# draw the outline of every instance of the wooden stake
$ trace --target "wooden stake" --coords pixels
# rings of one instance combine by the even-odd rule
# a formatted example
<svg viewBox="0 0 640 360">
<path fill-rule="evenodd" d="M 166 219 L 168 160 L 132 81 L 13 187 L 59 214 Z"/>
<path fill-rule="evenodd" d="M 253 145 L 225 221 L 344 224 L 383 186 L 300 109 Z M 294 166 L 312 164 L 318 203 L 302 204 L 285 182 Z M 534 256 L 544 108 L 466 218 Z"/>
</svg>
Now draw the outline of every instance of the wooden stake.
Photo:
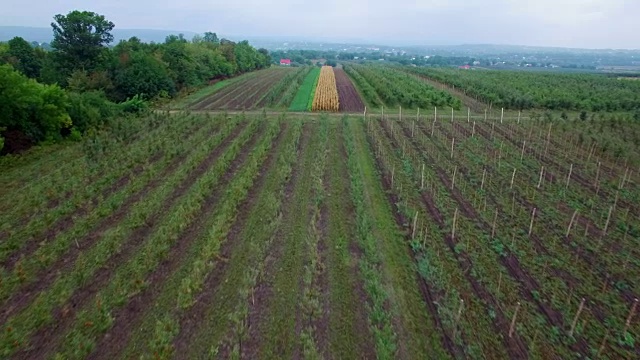
<svg viewBox="0 0 640 360">
<path fill-rule="evenodd" d="M 578 213 L 578 210 L 575 210 L 572 216 L 569 224 L 567 229 L 566 236 L 567 237 L 569 237 L 570 233 L 571 230 L 575 219 Z"/>
<path fill-rule="evenodd" d="M 568 188 L 570 181 L 572 173 L 573 165 L 574 164 L 571 164 L 566 183 L 566 188 Z"/>
<path fill-rule="evenodd" d="M 544 170 L 544 166 L 542 166 L 541 169 L 540 173 L 539 182 L 537 186 L 538 190 L 540 188 L 542 181 Z"/>
<path fill-rule="evenodd" d="M 472 137 L 474 137 L 475 133 L 475 129 L 476 123 L 474 119 L 472 130 Z"/>
<path fill-rule="evenodd" d="M 483 171 L 482 179 L 481 184 L 481 189 L 482 191 L 484 186 L 486 174 L 486 168 L 484 168 Z"/>
<path fill-rule="evenodd" d="M 395 167 L 393 167 L 392 170 L 391 188 L 393 189 L 394 181 L 394 177 Z"/>
<path fill-rule="evenodd" d="M 455 184 L 456 175 L 457 169 L 457 165 L 456 167 L 455 165 L 454 170 L 452 181 L 452 190 L 454 190 Z"/>
<path fill-rule="evenodd" d="M 437 107 L 434 107 L 434 122 L 437 121 Z"/>
<path fill-rule="evenodd" d="M 499 277 L 497 292 L 499 295 L 501 287 L 502 276 L 502 272 L 500 272 Z"/>
<path fill-rule="evenodd" d="M 451 159 L 453 159 L 454 151 L 455 137 L 452 137 L 451 150 Z"/>
<path fill-rule="evenodd" d="M 455 239 L 455 235 L 456 225 L 458 213 L 458 208 L 456 208 L 454 214 L 452 229 L 452 240 Z"/>
<path fill-rule="evenodd" d="M 521 154 L 521 161 L 522 163 L 523 159 L 526 143 L 526 140 L 524 140 L 523 143 Z"/>
<path fill-rule="evenodd" d="M 413 226 L 412 235 L 412 239 L 415 239 L 416 228 L 418 215 L 418 211 L 416 211 L 416 213 L 414 217 Z"/>
<path fill-rule="evenodd" d="M 467 119 L 468 117 L 468 123 L 470 123 L 470 109 L 468 106 L 468 114 Z"/>
<path fill-rule="evenodd" d="M 512 176 L 510 185 L 510 189 L 514 188 L 513 187 L 515 177 L 516 173 L 516 169 L 517 170 L 514 166 L 514 170 Z"/>
<path fill-rule="evenodd" d="M 624 329 L 622 333 L 624 337 L 624 335 L 627 331 L 630 326 L 632 319 L 635 314 L 637 306 L 639 301 L 638 298 L 635 298 L 632 306 L 626 321 Z"/>
<path fill-rule="evenodd" d="M 454 121 L 454 110 L 455 109 L 451 108 L 451 121 L 452 125 Z"/>
<path fill-rule="evenodd" d="M 520 306 L 520 302 L 518 302 L 512 319 L 511 324 L 509 331 L 509 338 L 511 338 L 513 334 L 515 326 L 517 316 Z"/>
<path fill-rule="evenodd" d="M 501 124 L 503 124 L 504 112 L 504 108 L 502 108 L 501 117 Z"/>
<path fill-rule="evenodd" d="M 496 225 L 497 221 L 498 213 L 498 209 L 497 207 L 495 211 L 494 218 L 492 228 L 491 238 L 493 239 L 495 236 Z"/>
<path fill-rule="evenodd" d="M 421 179 L 421 188 L 420 188 L 421 190 L 424 189 L 424 177 L 425 165 L 423 162 L 422 166 Z"/>
<path fill-rule="evenodd" d="M 518 113 L 517 125 L 518 124 L 520 124 L 521 112 L 520 110 Z"/>
<path fill-rule="evenodd" d="M 610 332 L 610 331 L 608 328 L 604 336 L 600 347 L 597 353 L 596 358 L 599 359 L 601 354 L 603 351 L 606 345 Z"/>
<path fill-rule="evenodd" d="M 464 302 L 464 300 L 462 299 L 460 299 L 460 304 L 458 312 L 456 319 L 456 327 L 457 325 L 458 327 L 461 316 L 463 308 Z"/>
<path fill-rule="evenodd" d="M 531 218 L 529 230 L 528 235 L 531 236 L 534 222 L 536 211 L 538 209 L 534 208 L 532 212 L 532 216 Z"/>
<path fill-rule="evenodd" d="M 580 305 L 572 324 L 569 335 L 572 336 L 573 336 L 574 331 L 577 324 L 577 322 L 582 311 L 584 307 L 585 299 L 586 298 L 582 298 Z"/>
<path fill-rule="evenodd" d="M 411 136 L 413 139 L 414 135 L 415 125 L 415 120 L 412 124 Z"/>
<path fill-rule="evenodd" d="M 602 235 L 603 237 L 606 236 L 606 235 L 608 228 L 611 216 L 613 210 L 613 206 L 611 206 L 609 210 L 607 220 L 604 228 L 603 231 Z"/>
<path fill-rule="evenodd" d="M 402 108 L 403 107 L 399 106 L 399 121 L 402 121 Z"/>
</svg>

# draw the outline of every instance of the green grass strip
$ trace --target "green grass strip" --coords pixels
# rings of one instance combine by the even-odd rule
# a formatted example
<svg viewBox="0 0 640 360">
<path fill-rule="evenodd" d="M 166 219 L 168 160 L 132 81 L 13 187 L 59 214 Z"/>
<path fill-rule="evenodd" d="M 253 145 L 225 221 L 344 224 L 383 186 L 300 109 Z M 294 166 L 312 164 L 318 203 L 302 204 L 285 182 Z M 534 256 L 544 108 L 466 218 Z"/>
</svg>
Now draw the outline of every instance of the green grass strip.
<svg viewBox="0 0 640 360">
<path fill-rule="evenodd" d="M 290 111 L 295 111 L 300 112 L 307 111 L 310 101 L 313 102 L 313 96 L 317 83 L 320 73 L 320 67 L 314 67 L 307 75 L 304 80 L 292 102 L 289 108 Z"/>
</svg>

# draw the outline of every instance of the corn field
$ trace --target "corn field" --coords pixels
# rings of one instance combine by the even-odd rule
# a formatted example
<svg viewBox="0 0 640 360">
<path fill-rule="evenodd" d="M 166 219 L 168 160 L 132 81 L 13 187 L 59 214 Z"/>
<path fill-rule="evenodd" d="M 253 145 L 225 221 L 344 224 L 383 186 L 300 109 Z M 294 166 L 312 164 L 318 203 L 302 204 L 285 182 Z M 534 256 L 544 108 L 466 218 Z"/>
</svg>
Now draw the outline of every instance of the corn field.
<svg viewBox="0 0 640 360">
<path fill-rule="evenodd" d="M 326 111 L 337 112 L 339 109 L 339 100 L 333 67 L 329 66 L 323 66 L 320 75 L 312 107 L 312 111 Z"/>
</svg>

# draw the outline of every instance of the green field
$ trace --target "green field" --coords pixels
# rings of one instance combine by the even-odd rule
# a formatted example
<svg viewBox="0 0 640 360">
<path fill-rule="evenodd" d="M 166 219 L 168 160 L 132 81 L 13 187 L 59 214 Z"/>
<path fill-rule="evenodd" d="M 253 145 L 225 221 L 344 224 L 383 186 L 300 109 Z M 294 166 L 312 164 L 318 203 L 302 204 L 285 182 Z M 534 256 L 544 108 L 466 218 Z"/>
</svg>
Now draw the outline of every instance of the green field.
<svg viewBox="0 0 640 360">
<path fill-rule="evenodd" d="M 638 240 L 640 232 L 638 174 L 640 159 L 633 134 L 640 134 L 638 126 L 610 120 L 548 120 L 529 116 L 501 118 L 474 113 L 469 122 L 462 112 L 436 118 L 408 114 L 401 122 L 398 116 L 341 117 L 336 115 L 153 114 L 137 120 L 126 129 L 120 126 L 80 142 L 42 149 L 2 162 L 0 204 L 0 285 L 1 319 L 0 352 L 3 358 L 197 358 L 203 356 L 226 358 L 562 358 L 634 358 L 639 349 L 640 322 L 634 317 L 625 325 L 640 286 Z M 603 145 L 619 138 L 619 146 Z M 575 322 L 583 298 L 585 303 Z"/>
<path fill-rule="evenodd" d="M 315 87 L 317 83 L 320 73 L 320 68 L 314 67 L 306 76 L 303 81 L 296 94 L 290 106 L 289 107 L 289 111 L 307 111 L 309 107 L 313 100 L 313 96 L 315 92 Z"/>
</svg>

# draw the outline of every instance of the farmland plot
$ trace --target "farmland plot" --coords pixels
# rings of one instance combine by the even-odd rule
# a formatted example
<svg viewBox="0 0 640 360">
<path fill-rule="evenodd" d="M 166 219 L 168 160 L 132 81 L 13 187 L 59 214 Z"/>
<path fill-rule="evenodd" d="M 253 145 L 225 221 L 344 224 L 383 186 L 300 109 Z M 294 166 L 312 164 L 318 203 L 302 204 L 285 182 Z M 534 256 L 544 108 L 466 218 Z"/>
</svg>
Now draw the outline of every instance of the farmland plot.
<svg viewBox="0 0 640 360">
<path fill-rule="evenodd" d="M 640 289 L 638 238 L 638 149 L 626 146 L 624 161 L 618 150 L 599 143 L 613 135 L 632 144 L 633 140 L 617 136 L 619 129 L 594 122 L 564 125 L 525 117 L 481 120 L 461 114 L 428 116 L 405 113 L 402 117 L 383 116 L 285 115 L 217 115 L 155 114 L 136 123 L 130 134 L 100 134 L 85 142 L 30 155 L 0 172 L 0 221 L 0 324 L 0 353 L 3 358 L 287 358 L 534 358 L 636 358 L 640 352 L 636 298 Z M 582 132 L 598 129 L 596 140 L 586 140 Z M 637 125 L 629 124 L 625 132 L 635 134 Z"/>
<path fill-rule="evenodd" d="M 347 74 L 340 68 L 334 68 L 335 75 L 338 93 L 339 93 L 339 101 L 340 105 L 339 110 L 341 112 L 364 112 L 364 104 L 359 94 Z"/>
<path fill-rule="evenodd" d="M 258 71 L 240 81 L 235 82 L 229 85 L 224 87 L 206 98 L 199 101 L 189 107 L 194 110 L 247 110 L 256 108 L 256 107 L 268 93 L 270 89 L 289 73 L 292 69 L 282 68 L 270 68 L 264 70 Z"/>
</svg>

